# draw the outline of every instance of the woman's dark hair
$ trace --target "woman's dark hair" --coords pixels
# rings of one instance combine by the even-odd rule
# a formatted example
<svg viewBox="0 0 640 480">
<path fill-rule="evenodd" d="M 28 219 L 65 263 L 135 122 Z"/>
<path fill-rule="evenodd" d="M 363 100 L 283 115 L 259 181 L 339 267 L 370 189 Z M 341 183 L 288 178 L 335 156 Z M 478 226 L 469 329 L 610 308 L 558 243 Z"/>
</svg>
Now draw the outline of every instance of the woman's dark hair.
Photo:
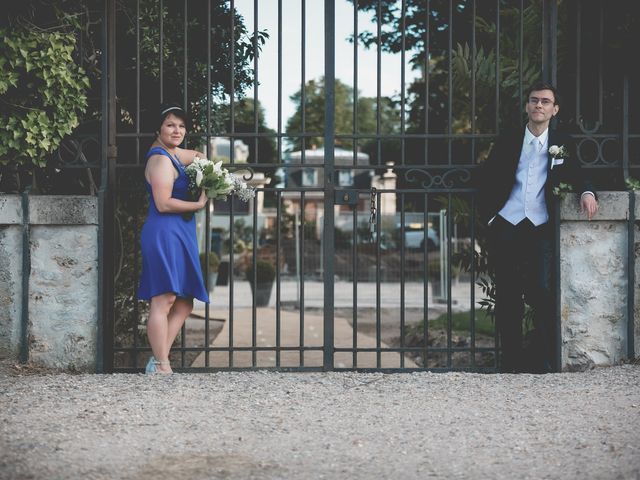
<svg viewBox="0 0 640 480">
<path fill-rule="evenodd" d="M 554 105 L 560 105 L 560 97 L 557 90 L 555 86 L 549 83 L 539 82 L 531 86 L 530 86 L 526 93 L 526 102 L 533 91 L 549 90 L 553 92 L 554 98 Z"/>
<path fill-rule="evenodd" d="M 160 106 L 158 127 L 157 128 L 157 132 L 159 132 L 161 126 L 165 119 L 171 114 L 181 119 L 187 126 L 187 115 L 185 111 L 180 104 L 176 103 L 162 103 Z"/>
</svg>

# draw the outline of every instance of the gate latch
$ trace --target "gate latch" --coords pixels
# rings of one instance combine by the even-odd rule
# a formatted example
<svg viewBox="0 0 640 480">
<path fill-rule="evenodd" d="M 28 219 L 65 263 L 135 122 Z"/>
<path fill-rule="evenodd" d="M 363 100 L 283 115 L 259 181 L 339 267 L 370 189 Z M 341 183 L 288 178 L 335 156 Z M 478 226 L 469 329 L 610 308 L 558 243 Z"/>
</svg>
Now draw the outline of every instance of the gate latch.
<svg viewBox="0 0 640 480">
<path fill-rule="evenodd" d="M 355 190 L 335 190 L 334 204 L 339 205 L 348 205 L 354 207 L 358 206 L 358 192 Z"/>
</svg>

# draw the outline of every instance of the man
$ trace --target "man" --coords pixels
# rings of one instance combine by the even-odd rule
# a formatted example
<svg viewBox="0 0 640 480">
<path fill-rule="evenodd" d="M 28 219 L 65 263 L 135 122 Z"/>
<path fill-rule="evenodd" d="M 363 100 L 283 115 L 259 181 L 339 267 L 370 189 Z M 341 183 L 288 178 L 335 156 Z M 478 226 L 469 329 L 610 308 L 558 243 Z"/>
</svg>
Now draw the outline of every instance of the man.
<svg viewBox="0 0 640 480">
<path fill-rule="evenodd" d="M 554 202 L 558 201 L 553 189 L 561 184 L 571 185 L 574 192 L 581 193 L 581 205 L 589 221 L 596 214 L 598 207 L 595 191 L 583 177 L 571 137 L 549 128 L 550 121 L 559 113 L 559 97 L 554 86 L 547 84 L 536 84 L 527 93 L 525 110 L 529 120 L 524 128 L 502 135 L 496 142 L 487 160 L 479 172 L 479 210 L 482 222 L 488 226 L 489 259 L 495 270 L 496 298 L 496 322 L 502 350 L 502 371 L 543 373 L 553 371 L 554 359 L 554 329 L 555 303 L 552 277 L 554 234 Z M 531 348 L 524 355 L 522 325 L 525 300 L 534 310 L 534 329 L 531 333 Z"/>
</svg>

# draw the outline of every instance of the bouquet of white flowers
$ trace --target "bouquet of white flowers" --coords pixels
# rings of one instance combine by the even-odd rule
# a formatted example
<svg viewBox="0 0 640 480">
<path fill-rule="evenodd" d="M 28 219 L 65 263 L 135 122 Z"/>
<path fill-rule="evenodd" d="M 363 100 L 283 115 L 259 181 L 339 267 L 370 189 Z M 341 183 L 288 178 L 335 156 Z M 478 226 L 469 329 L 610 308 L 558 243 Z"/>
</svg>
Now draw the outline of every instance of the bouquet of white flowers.
<svg viewBox="0 0 640 480">
<path fill-rule="evenodd" d="M 204 189 L 208 198 L 215 199 L 226 199 L 230 195 L 235 195 L 241 200 L 246 202 L 255 197 L 255 190 L 247 185 L 241 178 L 231 173 L 226 169 L 222 167 L 222 161 L 216 162 L 215 163 L 207 159 L 197 158 L 185 169 L 189 182 L 189 189 L 192 197 L 197 198 L 201 189 Z"/>
<path fill-rule="evenodd" d="M 239 177 L 230 172 L 222 166 L 222 161 L 215 162 L 205 159 L 196 157 L 192 163 L 186 167 L 185 171 L 189 181 L 189 191 L 191 198 L 195 200 L 199 197 L 201 189 L 204 189 L 208 198 L 213 199 L 221 199 L 225 200 L 230 195 L 235 195 L 242 201 L 246 202 L 255 197 L 255 189 L 249 186 Z"/>
</svg>

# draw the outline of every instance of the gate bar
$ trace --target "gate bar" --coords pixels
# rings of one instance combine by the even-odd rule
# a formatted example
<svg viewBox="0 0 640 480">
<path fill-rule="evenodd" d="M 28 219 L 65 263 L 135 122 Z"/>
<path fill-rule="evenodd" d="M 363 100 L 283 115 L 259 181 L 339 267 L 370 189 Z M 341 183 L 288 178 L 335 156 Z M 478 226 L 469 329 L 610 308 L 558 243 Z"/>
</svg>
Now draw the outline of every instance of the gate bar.
<svg viewBox="0 0 640 480">
<path fill-rule="evenodd" d="M 334 313 L 333 309 L 334 301 L 334 264 L 333 259 L 334 251 L 334 205 L 335 185 L 334 181 L 335 169 L 334 165 L 335 117 L 335 0 L 325 0 L 325 130 L 324 134 L 325 152 L 324 200 L 323 251 L 324 299 L 324 356 L 323 367 L 325 371 L 333 370 L 334 364 L 333 358 L 334 348 Z"/>
<path fill-rule="evenodd" d="M 102 94 L 102 105 L 101 158 L 101 186 L 99 192 L 99 221 L 102 231 L 99 235 L 99 249 L 98 266 L 100 271 L 98 289 L 99 307 L 100 314 L 98 332 L 98 347 L 96 366 L 97 373 L 107 373 L 113 371 L 114 365 L 113 331 L 114 319 L 114 264 L 113 259 L 115 214 L 114 210 L 115 170 L 117 152 L 116 145 L 115 58 L 116 60 L 115 41 L 116 7 L 115 0 L 108 0 L 105 4 L 102 31 L 102 42 L 106 55 L 102 55 L 102 68 L 107 74 L 102 76 L 101 86 Z"/>
<path fill-rule="evenodd" d="M 627 358 L 630 360 L 635 358 L 634 332 L 635 312 L 635 229 L 636 222 L 635 209 L 635 191 L 629 190 L 629 211 L 628 234 L 628 255 L 627 266 L 628 270 L 627 325 Z M 625 180 L 630 179 L 629 168 L 629 77 L 625 74 L 623 84 L 623 129 L 622 133 L 623 153 L 623 171 Z"/>
<path fill-rule="evenodd" d="M 30 212 L 29 197 L 31 186 L 28 186 L 22 194 L 21 202 L 22 208 L 22 283 L 21 326 L 20 357 L 20 363 L 27 363 L 29 358 L 29 336 L 28 332 L 29 326 L 29 285 L 31 266 L 30 233 Z"/>
</svg>

